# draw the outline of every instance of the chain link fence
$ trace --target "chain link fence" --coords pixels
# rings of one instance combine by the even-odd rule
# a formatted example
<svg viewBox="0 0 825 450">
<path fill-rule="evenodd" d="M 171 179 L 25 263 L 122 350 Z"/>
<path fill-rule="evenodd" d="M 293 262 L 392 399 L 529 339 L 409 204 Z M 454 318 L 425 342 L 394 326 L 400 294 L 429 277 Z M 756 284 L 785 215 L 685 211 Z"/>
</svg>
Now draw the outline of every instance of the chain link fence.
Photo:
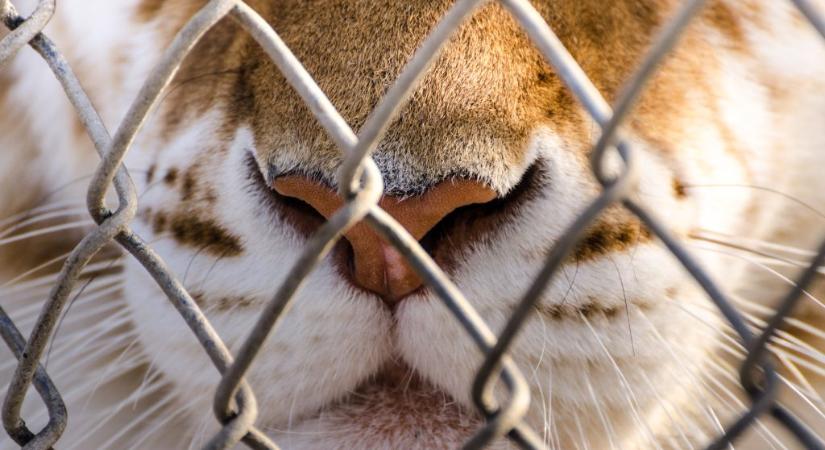
<svg viewBox="0 0 825 450">
<path fill-rule="evenodd" d="M 603 190 L 566 231 L 547 257 L 546 263 L 514 311 L 502 331 L 497 337 L 421 246 L 390 215 L 377 206 L 384 187 L 381 176 L 370 155 L 409 96 L 451 35 L 477 8 L 493 0 L 457 0 L 427 38 L 356 135 L 277 34 L 255 11 L 241 0 L 211 0 L 191 18 L 164 53 L 161 61 L 152 71 L 116 132 L 110 136 L 66 60 L 42 31 L 54 14 L 55 0 L 42 0 L 30 18 L 21 17 L 9 0 L 0 0 L 0 18 L 11 31 L 0 43 L 0 66 L 28 44 L 43 57 L 62 85 L 102 159 L 89 186 L 87 200 L 89 212 L 98 225 L 86 235 L 67 260 L 27 340 L 0 307 L 0 334 L 19 361 L 1 408 L 4 429 L 14 441 L 28 449 L 48 449 L 59 441 L 67 422 L 67 408 L 40 361 L 60 315 L 86 264 L 108 244 L 114 242 L 140 261 L 176 307 L 222 376 L 214 401 L 214 412 L 222 427 L 205 448 L 226 450 L 240 442 L 253 449 L 274 449 L 278 446 L 256 427 L 257 402 L 244 377 L 269 334 L 275 329 L 306 277 L 348 229 L 363 219 L 398 249 L 434 293 L 438 295 L 486 357 L 471 388 L 474 401 L 487 423 L 466 444 L 466 448 L 481 448 L 504 435 L 521 448 L 545 448 L 540 437 L 523 422 L 530 399 L 527 381 L 508 356 L 508 349 L 542 293 L 586 229 L 609 205 L 620 204 L 641 219 L 693 276 L 739 336 L 748 353 L 738 376 L 751 401 L 750 408 L 707 448 L 724 449 L 763 415 L 771 414 L 807 448 L 816 449 L 825 447 L 809 430 L 776 401 L 779 379 L 767 351 L 767 344 L 816 275 L 817 269 L 825 260 L 825 243 L 759 335 L 752 333 L 738 311 L 692 257 L 651 212 L 631 197 L 636 174 L 632 147 L 622 138 L 622 125 L 651 75 L 707 1 L 686 0 L 655 40 L 652 47 L 611 108 L 540 15 L 527 0 L 498 0 L 518 21 L 566 85 L 603 130 L 592 154 L 592 169 Z M 309 239 L 301 256 L 235 356 L 231 353 L 185 288 L 153 250 L 129 227 L 137 211 L 137 196 L 128 172 L 122 164 L 124 155 L 191 49 L 213 25 L 228 16 L 241 25 L 264 49 L 346 156 L 338 183 L 345 205 Z M 21 417 L 23 398 L 33 386 L 50 413 L 47 425 L 39 431 L 29 430 Z M 825 40 L 825 20 L 809 0 L 791 0 Z M 607 175 L 605 163 L 608 152 L 617 152 L 624 162 L 620 175 Z M 112 210 L 104 204 L 104 194 L 113 185 L 120 203 Z M 500 382 L 509 391 L 505 402 L 497 402 L 492 391 Z"/>
</svg>

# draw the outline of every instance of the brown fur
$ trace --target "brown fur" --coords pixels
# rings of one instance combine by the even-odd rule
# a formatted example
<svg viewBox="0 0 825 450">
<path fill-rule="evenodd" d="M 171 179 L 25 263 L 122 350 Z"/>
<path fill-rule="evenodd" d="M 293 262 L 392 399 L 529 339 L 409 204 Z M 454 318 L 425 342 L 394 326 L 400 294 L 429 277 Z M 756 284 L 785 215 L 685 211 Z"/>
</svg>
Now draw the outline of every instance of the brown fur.
<svg viewBox="0 0 825 450">
<path fill-rule="evenodd" d="M 243 247 L 239 238 L 231 233 L 224 227 L 211 219 L 205 218 L 192 211 L 185 210 L 171 214 L 161 211 L 152 215 L 150 211 L 144 210 L 140 216 L 145 220 L 150 221 L 154 232 L 160 234 L 168 231 L 174 239 L 183 245 L 221 257 L 232 257 L 243 253 Z"/>
<path fill-rule="evenodd" d="M 590 298 L 588 303 L 584 305 L 561 304 L 557 305 L 541 305 L 537 307 L 537 311 L 546 319 L 567 321 L 571 320 L 578 321 L 583 319 L 587 320 L 598 317 L 602 317 L 608 319 L 613 319 L 621 315 L 627 314 L 631 305 L 609 306 L 604 306 L 598 299 Z M 651 308 L 652 305 L 646 304 L 628 299 L 628 303 L 632 303 L 632 308 L 644 311 Z"/>
<path fill-rule="evenodd" d="M 584 161 L 592 138 L 592 124 L 518 25 L 502 7 L 494 4 L 482 8 L 468 23 L 462 26 L 390 129 L 375 158 L 388 175 L 397 166 L 415 174 L 408 183 L 389 186 L 390 193 L 416 193 L 454 174 L 484 179 L 487 172 L 504 172 L 521 163 L 532 130 L 545 125 L 561 135 L 568 149 Z M 227 113 L 226 130 L 230 132 L 247 123 L 255 134 L 259 163 L 275 163 L 274 171 L 304 171 L 332 182 L 341 154 L 260 47 L 231 20 L 225 20 L 206 36 L 187 61 L 163 104 L 167 132 L 215 107 Z M 354 129 L 358 129 L 433 26 L 452 3 L 446 0 L 393 3 L 376 10 L 369 0 L 315 0 L 316 6 L 295 0 L 249 2 L 281 36 Z M 600 0 L 573 2 L 547 0 L 534 3 L 607 99 L 613 99 L 649 45 L 653 35 L 679 2 L 668 0 L 622 0 L 606 8 Z M 716 70 L 714 61 L 697 55 L 706 55 L 710 44 L 690 31 L 681 46 L 651 83 L 631 122 L 636 132 L 660 146 L 666 156 L 684 137 L 694 120 L 716 114 L 712 84 L 705 81 Z M 608 230 L 602 226 L 579 246 L 578 257 L 587 258 L 625 247 L 632 241 L 649 237 L 614 213 L 605 220 L 617 228 Z M 739 10 L 728 2 L 716 0 L 703 16 L 704 22 L 720 30 L 731 46 L 746 52 L 745 36 L 736 18 Z M 169 30 L 181 28 L 185 15 L 176 15 L 175 8 L 197 9 L 204 2 L 191 0 L 145 1 L 137 13 L 146 22 L 162 15 Z M 681 86 L 700 83 L 709 87 L 703 100 L 688 102 Z M 188 179 L 181 188 L 184 201 L 191 197 L 194 179 Z"/>
<path fill-rule="evenodd" d="M 637 245 L 646 243 L 651 241 L 653 236 L 649 229 L 639 221 L 623 211 L 618 210 L 611 214 L 607 215 L 602 219 L 597 221 L 587 232 L 584 237 L 577 245 L 573 255 L 576 261 L 588 261 L 611 253 L 624 251 Z"/>
<path fill-rule="evenodd" d="M 165 175 L 163 181 L 169 186 L 173 186 L 176 182 L 178 178 L 178 169 L 173 167 L 168 170 Z"/>
<path fill-rule="evenodd" d="M 455 135 L 465 136 L 463 145 L 472 147 L 475 140 L 502 144 L 504 163 L 520 161 L 527 135 L 541 123 L 575 138 L 591 133 L 572 98 L 508 13 L 496 4 L 483 8 L 455 37 L 390 132 L 382 151 L 414 156 L 420 168 L 445 172 Z M 369 1 L 326 0 L 320 10 L 295 1 L 250 2 L 278 31 L 354 129 L 358 128 L 441 15 L 452 2 L 444 1 L 393 5 L 376 12 Z M 249 36 L 228 20 L 218 26 L 195 51 L 179 76 L 167 122 L 173 127 L 187 116 L 230 101 L 233 118 L 251 124 L 265 153 L 284 147 L 284 140 L 309 145 L 314 151 L 306 151 L 308 170 L 321 170 L 339 154 L 290 87 Z M 536 2 L 555 31 L 606 96 L 612 99 L 641 56 L 664 17 L 671 14 L 675 2 L 661 0 L 621 1 L 606 9 L 596 0 L 580 2 Z M 667 105 L 641 107 L 637 123 L 654 130 L 664 120 L 672 121 L 682 105 L 678 100 Z M 686 55 L 704 42 L 688 39 L 687 50 L 676 54 L 680 69 L 693 68 L 692 76 L 700 76 L 710 68 Z M 714 2 L 709 21 L 722 28 L 724 21 L 734 21 L 734 12 L 724 3 Z M 652 84 L 672 92 L 682 77 L 661 76 Z M 727 33 L 731 39 L 742 40 L 741 31 Z M 341 17 L 358 17 L 352 21 L 341 21 Z M 338 33 L 321 33 L 334 28 Z"/>
<path fill-rule="evenodd" d="M 144 22 L 148 22 L 152 20 L 158 16 L 161 12 L 164 5 L 167 2 L 163 0 L 145 0 L 140 2 L 136 13 L 139 21 Z"/>
<path fill-rule="evenodd" d="M 11 244 L 0 246 L 0 276 L 17 275 L 57 256 L 70 251 L 79 237 L 79 232 L 51 233 L 33 238 L 25 239 Z M 10 182 L 18 184 L 33 179 L 37 179 L 37 168 L 33 161 L 41 154 L 29 129 L 20 125 L 18 115 L 4 112 L 0 117 L 0 129 L 6 130 L 6 134 L 0 138 L 0 151 L 9 149 L 6 145 L 13 145 L 24 150 L 17 153 L 22 156 L 13 160 L 12 167 L 0 168 L 0 176 L 8 176 Z M 29 185 L 26 189 L 6 189 L 5 193 L 0 193 L 0 217 L 5 218 L 27 211 L 50 199 L 48 188 Z M 0 235 L 15 230 L 4 238 L 10 238 L 50 226 L 59 225 L 66 221 L 58 219 L 25 226 L 20 225 L 32 215 L 23 215 L 20 219 L 0 229 Z M 0 70 L 0 109 L 7 112 L 11 110 L 8 94 L 14 80 L 8 71 Z"/>
<path fill-rule="evenodd" d="M 242 297 L 226 297 L 212 298 L 202 292 L 193 292 L 191 296 L 198 306 L 204 309 L 220 311 L 230 311 L 234 309 L 240 309 L 247 308 L 258 305 L 258 303 L 254 298 Z"/>
</svg>

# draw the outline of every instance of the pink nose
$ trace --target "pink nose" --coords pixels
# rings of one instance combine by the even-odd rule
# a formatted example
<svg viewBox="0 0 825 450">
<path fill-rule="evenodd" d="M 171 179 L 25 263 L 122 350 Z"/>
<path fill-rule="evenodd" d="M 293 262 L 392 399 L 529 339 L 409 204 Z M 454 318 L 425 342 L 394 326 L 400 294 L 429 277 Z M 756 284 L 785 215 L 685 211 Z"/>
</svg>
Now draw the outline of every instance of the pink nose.
<svg viewBox="0 0 825 450">
<path fill-rule="evenodd" d="M 395 304 L 421 286 L 422 281 L 399 253 L 365 223 L 359 223 L 344 235 L 352 247 L 354 258 L 354 279 L 358 285 L 377 294 L 389 304 Z M 485 203 L 496 198 L 496 192 L 483 184 L 472 180 L 459 179 L 442 182 L 418 196 L 401 198 L 384 195 L 379 205 L 393 217 L 416 239 L 420 240 L 447 215 L 458 208 L 472 204 Z M 277 178 L 272 185 L 279 194 L 298 199 L 308 204 L 328 219 L 342 206 L 343 202 L 335 191 L 320 183 L 302 176 L 292 175 Z"/>
</svg>

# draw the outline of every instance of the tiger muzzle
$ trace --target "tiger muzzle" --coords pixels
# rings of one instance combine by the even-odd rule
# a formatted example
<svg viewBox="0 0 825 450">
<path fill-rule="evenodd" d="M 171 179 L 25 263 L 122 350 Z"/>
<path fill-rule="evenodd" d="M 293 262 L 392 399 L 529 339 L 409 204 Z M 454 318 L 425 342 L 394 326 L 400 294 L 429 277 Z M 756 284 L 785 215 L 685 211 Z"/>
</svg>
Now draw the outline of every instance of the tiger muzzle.
<svg viewBox="0 0 825 450">
<path fill-rule="evenodd" d="M 352 248 L 352 276 L 357 285 L 380 296 L 389 306 L 393 306 L 422 286 L 422 281 L 400 253 L 366 223 L 361 222 L 352 227 L 344 236 Z M 464 206 L 490 202 L 498 196 L 493 189 L 477 181 L 465 179 L 450 179 L 442 182 L 430 188 L 421 195 L 407 197 L 383 196 L 378 204 L 405 228 L 415 239 L 420 240 L 450 213 Z M 306 203 L 328 220 L 343 205 L 343 200 L 332 188 L 302 175 L 287 175 L 275 179 L 272 186 L 280 195 L 297 199 Z"/>
</svg>

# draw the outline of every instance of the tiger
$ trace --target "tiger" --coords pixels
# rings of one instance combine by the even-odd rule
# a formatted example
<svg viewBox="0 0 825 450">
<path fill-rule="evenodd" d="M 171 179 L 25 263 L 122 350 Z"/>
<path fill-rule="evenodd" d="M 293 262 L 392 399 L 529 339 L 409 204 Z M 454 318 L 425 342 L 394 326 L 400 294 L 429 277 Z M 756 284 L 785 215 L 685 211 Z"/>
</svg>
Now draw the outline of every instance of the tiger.
<svg viewBox="0 0 825 450">
<path fill-rule="evenodd" d="M 708 0 L 648 82 L 621 130 L 638 170 L 631 196 L 656 216 L 724 292 L 755 334 L 766 324 L 823 237 L 825 142 L 825 41 L 790 0 Z M 505 4 L 484 1 L 454 33 L 396 115 L 371 156 L 384 182 L 379 205 L 411 234 L 497 335 L 571 224 L 604 188 L 592 171 L 591 156 L 602 130 Z M 238 22 L 227 16 L 208 31 L 186 57 L 123 161 L 136 187 L 139 208 L 130 228 L 166 262 L 232 352 L 237 352 L 317 230 L 343 205 L 339 175 L 346 156 L 262 47 Z M 717 307 L 647 224 L 617 203 L 592 222 L 540 297 L 507 354 L 528 383 L 531 403 L 522 422 L 552 449 L 701 448 L 718 438 L 750 405 L 737 377 L 746 350 Z M 245 377 L 259 405 L 255 427 L 284 449 L 436 449 L 461 447 L 487 420 L 476 408 L 470 388 L 485 357 L 430 283 L 369 224 L 360 223 L 349 229 L 307 278 Z M 220 429 L 211 407 L 221 377 L 189 328 L 143 265 L 115 246 L 94 258 L 64 312 L 41 364 L 60 390 L 70 415 L 59 448 L 199 448 Z M 26 47 L 0 68 L 0 304 L 27 336 L 67 254 L 94 225 L 83 202 L 99 160 L 88 134 L 57 79 L 38 54 Z M 353 131 L 357 132 L 455 2 L 446 0 L 246 0 L 280 37 Z M 45 32 L 74 70 L 106 127 L 113 133 L 177 33 L 207 2 L 203 0 L 60 0 Z M 532 0 L 533 6 L 609 104 L 615 103 L 662 32 L 684 3 L 674 0 Z M 780 400 L 813 430 L 822 429 L 823 341 L 819 279 L 770 342 L 781 384 Z M 735 443 L 746 448 L 798 448 L 799 442 L 764 415 Z M 48 418 L 41 401 L 30 394 L 22 416 L 35 432 Z M 4 346 L 0 381 L 8 385 L 17 361 Z M 14 0 L 13 4 L 25 18 L 39 2 Z M 503 436 L 489 448 L 513 448 Z M 506 403 L 507 391 L 497 387 L 497 399 Z M 18 448 L 3 435 L 2 448 Z M 825 14 L 824 2 L 810 3 Z"/>
</svg>

